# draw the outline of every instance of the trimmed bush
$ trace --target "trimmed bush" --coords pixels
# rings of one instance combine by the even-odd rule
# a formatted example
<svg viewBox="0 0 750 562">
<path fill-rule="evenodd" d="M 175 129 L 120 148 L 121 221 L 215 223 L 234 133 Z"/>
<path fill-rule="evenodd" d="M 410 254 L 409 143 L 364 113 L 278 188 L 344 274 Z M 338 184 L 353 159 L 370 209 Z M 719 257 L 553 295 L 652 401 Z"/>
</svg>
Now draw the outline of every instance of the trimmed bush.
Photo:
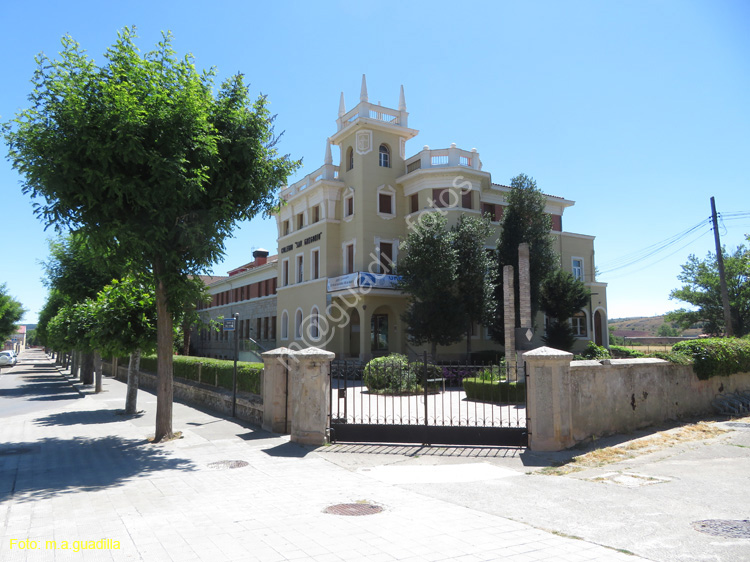
<svg viewBox="0 0 750 562">
<path fill-rule="evenodd" d="M 595 359 L 593 360 L 607 359 L 611 358 L 610 352 L 604 347 L 596 345 L 593 341 L 589 341 L 587 347 L 581 355 L 586 359 Z"/>
<path fill-rule="evenodd" d="M 630 348 L 614 345 L 610 345 L 609 351 L 613 358 L 623 359 L 624 358 L 642 358 L 647 356 L 642 352 L 638 351 L 629 349 Z"/>
<path fill-rule="evenodd" d="M 463 386 L 466 393 L 467 399 L 482 402 L 507 403 L 516 404 L 526 402 L 526 385 L 522 382 L 492 381 L 484 380 L 480 377 L 464 379 Z"/>
<path fill-rule="evenodd" d="M 173 371 L 174 377 L 197 382 L 199 381 L 199 365 L 200 367 L 200 382 L 212 386 L 218 381 L 218 386 L 231 391 L 233 384 L 233 361 L 199 357 L 181 356 L 173 356 Z M 263 367 L 263 363 L 237 362 L 237 390 L 260 395 L 261 382 Z M 146 356 L 141 358 L 141 371 L 157 374 L 157 356 Z"/>
<path fill-rule="evenodd" d="M 669 352 L 653 352 L 648 356 L 671 362 L 671 363 L 681 365 L 693 365 L 693 357 L 687 352 L 675 352 L 671 351 Z"/>
<path fill-rule="evenodd" d="M 724 338 L 709 338 L 705 339 L 688 340 L 676 343 L 672 348 L 672 352 L 678 354 L 683 353 L 693 357 L 693 369 L 699 379 L 704 380 L 714 376 L 727 376 L 735 373 L 750 372 L 750 341 L 746 339 Z"/>
<path fill-rule="evenodd" d="M 383 391 L 396 393 L 403 392 L 416 391 L 418 382 L 414 372 L 410 371 L 408 360 L 406 356 L 398 354 L 392 354 L 388 356 L 375 358 L 368 362 L 364 369 L 363 380 L 369 391 Z"/>
<path fill-rule="evenodd" d="M 426 379 L 440 382 L 434 382 L 427 384 L 433 390 L 442 385 L 442 379 L 445 378 L 443 368 L 433 364 L 419 362 L 409 363 L 408 358 L 400 354 L 392 354 L 388 356 L 373 359 L 364 367 L 363 381 L 370 392 L 401 394 L 399 393 L 409 394 L 423 391 L 422 382 Z"/>
</svg>

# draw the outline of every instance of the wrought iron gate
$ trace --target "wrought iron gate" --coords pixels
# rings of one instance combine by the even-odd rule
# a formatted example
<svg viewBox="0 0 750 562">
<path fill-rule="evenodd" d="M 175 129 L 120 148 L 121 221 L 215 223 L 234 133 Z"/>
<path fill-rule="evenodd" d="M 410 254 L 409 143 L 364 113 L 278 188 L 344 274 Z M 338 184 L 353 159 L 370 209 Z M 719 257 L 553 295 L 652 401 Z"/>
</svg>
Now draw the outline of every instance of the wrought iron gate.
<svg viewBox="0 0 750 562">
<path fill-rule="evenodd" d="M 334 361 L 331 366 L 331 384 L 330 433 L 332 442 L 361 442 L 527 446 L 526 383 L 524 369 L 502 365 L 430 364 L 427 360 L 412 362 L 383 358 L 365 367 L 361 362 Z"/>
</svg>

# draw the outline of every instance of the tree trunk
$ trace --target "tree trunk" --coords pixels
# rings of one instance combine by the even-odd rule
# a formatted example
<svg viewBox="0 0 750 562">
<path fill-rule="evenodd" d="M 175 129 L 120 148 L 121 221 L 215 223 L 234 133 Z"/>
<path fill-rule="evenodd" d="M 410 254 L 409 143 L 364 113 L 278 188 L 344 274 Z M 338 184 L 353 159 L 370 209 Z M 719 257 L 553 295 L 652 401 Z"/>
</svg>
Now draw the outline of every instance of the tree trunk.
<svg viewBox="0 0 750 562">
<path fill-rule="evenodd" d="M 183 356 L 190 356 L 190 343 L 191 339 L 190 326 L 186 325 L 183 325 Z"/>
<path fill-rule="evenodd" d="M 80 358 L 79 351 L 73 350 L 70 355 L 71 355 L 70 366 L 70 376 L 74 379 L 78 377 L 78 374 Z"/>
<path fill-rule="evenodd" d="M 125 414 L 137 414 L 137 394 L 139 383 L 139 370 L 140 366 L 141 351 L 139 348 L 130 354 L 128 369 Z"/>
<path fill-rule="evenodd" d="M 82 384 L 87 385 L 92 385 L 94 382 L 94 362 L 93 353 L 82 353 L 80 378 Z"/>
<path fill-rule="evenodd" d="M 472 329 L 472 323 L 469 319 L 467 326 L 466 341 L 467 339 L 466 350 L 466 362 L 468 365 L 471 360 L 471 355 L 472 349 L 471 345 Z"/>
<path fill-rule="evenodd" d="M 159 442 L 173 437 L 172 421 L 173 391 L 173 318 L 168 306 L 168 299 L 166 287 L 163 280 L 164 275 L 163 264 L 157 261 L 153 264 L 156 281 L 157 333 L 157 406 L 154 442 Z"/>
<path fill-rule="evenodd" d="M 436 363 L 437 349 L 437 345 L 435 342 L 431 342 L 431 361 L 432 363 Z"/>
<path fill-rule="evenodd" d="M 102 368 L 103 364 L 102 357 L 98 351 L 93 353 L 93 362 L 95 373 L 95 393 L 100 393 L 102 390 L 102 375 L 103 377 Z"/>
<path fill-rule="evenodd" d="M 119 365 L 118 357 L 114 356 L 111 359 L 111 377 L 116 378 L 117 378 L 118 373 Z"/>
</svg>

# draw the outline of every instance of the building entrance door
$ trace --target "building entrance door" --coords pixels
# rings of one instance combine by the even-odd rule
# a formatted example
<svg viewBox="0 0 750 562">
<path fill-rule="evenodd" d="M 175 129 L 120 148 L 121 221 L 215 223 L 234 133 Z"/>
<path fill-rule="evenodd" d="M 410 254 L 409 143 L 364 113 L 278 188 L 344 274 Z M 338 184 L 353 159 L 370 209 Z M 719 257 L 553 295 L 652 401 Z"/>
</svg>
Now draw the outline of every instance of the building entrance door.
<svg viewBox="0 0 750 562">
<path fill-rule="evenodd" d="M 381 355 L 388 352 L 388 314 L 373 314 L 371 321 L 371 352 L 375 355 Z"/>
</svg>

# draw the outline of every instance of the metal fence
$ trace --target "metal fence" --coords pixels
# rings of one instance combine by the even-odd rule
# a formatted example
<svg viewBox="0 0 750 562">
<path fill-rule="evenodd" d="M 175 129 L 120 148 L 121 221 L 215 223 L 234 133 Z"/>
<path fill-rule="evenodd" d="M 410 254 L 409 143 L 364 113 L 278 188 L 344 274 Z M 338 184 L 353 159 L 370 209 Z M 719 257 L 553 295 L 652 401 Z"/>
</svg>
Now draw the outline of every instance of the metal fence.
<svg viewBox="0 0 750 562">
<path fill-rule="evenodd" d="M 332 441 L 369 441 L 373 442 L 524 445 L 526 437 L 526 390 L 524 370 L 513 365 L 452 363 L 448 364 L 434 364 L 425 359 L 415 362 L 389 357 L 372 361 L 366 366 L 359 362 L 338 361 L 331 364 L 331 399 L 330 424 Z"/>
</svg>

